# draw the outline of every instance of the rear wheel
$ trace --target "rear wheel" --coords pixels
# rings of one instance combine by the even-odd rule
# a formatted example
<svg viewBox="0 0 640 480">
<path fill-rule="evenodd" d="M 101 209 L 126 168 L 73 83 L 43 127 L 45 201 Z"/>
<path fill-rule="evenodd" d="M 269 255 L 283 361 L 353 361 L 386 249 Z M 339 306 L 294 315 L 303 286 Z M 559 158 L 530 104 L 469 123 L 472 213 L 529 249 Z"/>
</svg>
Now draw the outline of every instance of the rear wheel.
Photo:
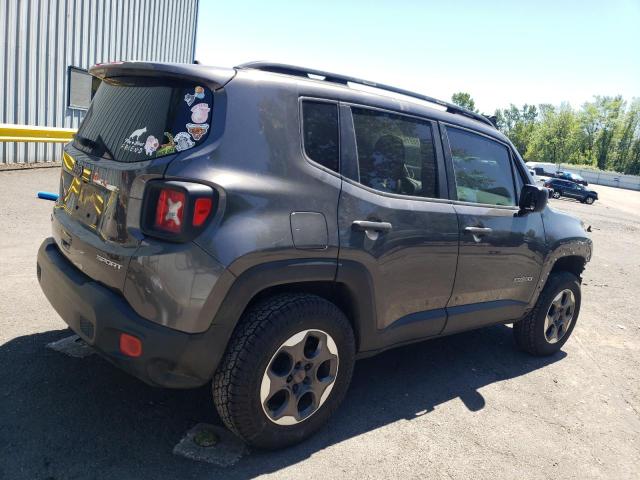
<svg viewBox="0 0 640 480">
<path fill-rule="evenodd" d="M 317 296 L 305 294 L 287 294 L 276 296 L 257 304 L 244 314 L 229 343 L 226 355 L 215 376 L 213 384 L 214 403 L 226 426 L 250 445 L 268 449 L 279 448 L 299 442 L 312 434 L 324 424 L 342 401 L 351 379 L 355 353 L 355 343 L 352 330 L 346 317 L 334 304 Z"/>
<path fill-rule="evenodd" d="M 552 194 L 552 197 L 555 199 L 559 199 L 561 196 L 561 192 L 558 190 L 554 190 Z"/>
<path fill-rule="evenodd" d="M 574 328 L 579 314 L 581 299 L 580 285 L 577 277 L 569 272 L 557 272 L 550 275 L 544 288 L 540 295 L 534 308 L 526 317 L 514 324 L 513 330 L 516 342 L 519 348 L 531 354 L 538 356 L 550 355 L 556 352 L 566 343 Z"/>
</svg>

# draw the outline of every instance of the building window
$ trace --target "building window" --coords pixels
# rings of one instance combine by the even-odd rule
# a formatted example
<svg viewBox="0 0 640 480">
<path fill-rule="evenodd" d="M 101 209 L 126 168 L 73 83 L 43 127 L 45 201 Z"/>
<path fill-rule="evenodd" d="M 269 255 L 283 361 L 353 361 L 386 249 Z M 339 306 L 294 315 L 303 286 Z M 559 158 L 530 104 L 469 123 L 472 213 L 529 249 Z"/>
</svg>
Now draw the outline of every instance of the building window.
<svg viewBox="0 0 640 480">
<path fill-rule="evenodd" d="M 338 141 L 338 119 L 337 104 L 331 103 L 304 101 L 302 106 L 303 112 L 303 124 L 304 146 L 306 155 L 312 160 L 334 171 L 338 172 L 338 158 L 339 154 Z"/>
<path fill-rule="evenodd" d="M 91 102 L 93 96 L 100 82 L 99 79 L 93 77 L 85 70 L 77 67 L 69 66 L 67 83 L 68 89 L 68 100 L 67 104 L 68 108 L 87 110 Z"/>
</svg>

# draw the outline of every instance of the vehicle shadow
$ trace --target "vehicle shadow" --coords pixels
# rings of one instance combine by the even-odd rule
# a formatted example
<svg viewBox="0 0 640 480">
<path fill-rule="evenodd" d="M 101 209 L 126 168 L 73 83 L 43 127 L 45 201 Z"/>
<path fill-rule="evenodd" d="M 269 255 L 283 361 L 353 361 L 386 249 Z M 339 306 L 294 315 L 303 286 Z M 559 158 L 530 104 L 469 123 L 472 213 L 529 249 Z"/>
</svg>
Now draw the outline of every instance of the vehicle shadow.
<svg viewBox="0 0 640 480">
<path fill-rule="evenodd" d="M 543 359 L 533 358 L 514 349 L 510 327 L 496 326 L 392 350 L 357 363 L 351 388 L 343 404 L 329 424 L 314 437 L 300 445 L 278 452 L 251 452 L 232 467 L 223 469 L 173 456 L 172 449 L 188 429 L 200 422 L 221 424 L 212 405 L 209 388 L 181 391 L 152 388 L 120 371 L 95 354 L 79 360 L 45 348 L 45 344 L 71 334 L 68 330 L 53 331 L 16 338 L 0 347 L 0 478 L 153 478 L 245 478 L 276 471 L 301 461 L 326 447 L 402 419 L 409 420 L 428 413 L 440 404 L 458 398 L 472 411 L 482 410 L 486 402 L 478 390 L 487 385 L 523 375 L 564 358 L 564 352 Z"/>
</svg>

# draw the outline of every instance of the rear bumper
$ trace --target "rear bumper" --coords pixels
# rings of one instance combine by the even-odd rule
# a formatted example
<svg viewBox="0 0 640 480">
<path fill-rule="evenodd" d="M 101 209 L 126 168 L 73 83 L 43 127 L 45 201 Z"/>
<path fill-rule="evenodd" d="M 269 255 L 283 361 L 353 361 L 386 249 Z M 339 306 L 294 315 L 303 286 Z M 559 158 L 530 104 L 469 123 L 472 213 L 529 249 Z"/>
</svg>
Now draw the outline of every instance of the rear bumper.
<svg viewBox="0 0 640 480">
<path fill-rule="evenodd" d="M 52 238 L 48 238 L 42 244 L 38 252 L 37 269 L 40 285 L 48 300 L 70 328 L 112 363 L 151 385 L 172 388 L 190 388 L 202 385 L 211 379 L 226 347 L 227 335 L 218 335 L 214 326 L 200 334 L 188 334 L 148 321 L 137 314 L 121 295 L 94 281 L 79 270 L 63 256 Z M 123 355 L 119 349 L 119 333 L 126 333 L 136 336 L 142 341 L 143 349 L 141 357 L 133 358 Z"/>
</svg>

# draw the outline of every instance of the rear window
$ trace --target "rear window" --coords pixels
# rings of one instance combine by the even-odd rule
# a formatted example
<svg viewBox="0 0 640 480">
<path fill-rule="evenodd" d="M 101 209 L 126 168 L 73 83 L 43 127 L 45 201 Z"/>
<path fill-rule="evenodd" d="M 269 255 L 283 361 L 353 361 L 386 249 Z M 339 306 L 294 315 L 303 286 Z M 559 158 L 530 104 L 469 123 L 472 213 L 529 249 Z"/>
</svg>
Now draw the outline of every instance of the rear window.
<svg viewBox="0 0 640 480">
<path fill-rule="evenodd" d="M 337 105 L 332 103 L 303 101 L 303 135 L 305 152 L 310 159 L 334 171 L 338 171 L 339 154 L 338 145 L 338 118 Z"/>
<path fill-rule="evenodd" d="M 136 162 L 164 156 L 191 149 L 204 142 L 210 132 L 213 106 L 212 94 L 209 89 L 198 84 L 172 83 L 143 77 L 127 78 L 120 77 L 116 79 L 105 79 L 96 92 L 86 116 L 79 129 L 73 145 L 89 154 L 124 162 Z"/>
</svg>

